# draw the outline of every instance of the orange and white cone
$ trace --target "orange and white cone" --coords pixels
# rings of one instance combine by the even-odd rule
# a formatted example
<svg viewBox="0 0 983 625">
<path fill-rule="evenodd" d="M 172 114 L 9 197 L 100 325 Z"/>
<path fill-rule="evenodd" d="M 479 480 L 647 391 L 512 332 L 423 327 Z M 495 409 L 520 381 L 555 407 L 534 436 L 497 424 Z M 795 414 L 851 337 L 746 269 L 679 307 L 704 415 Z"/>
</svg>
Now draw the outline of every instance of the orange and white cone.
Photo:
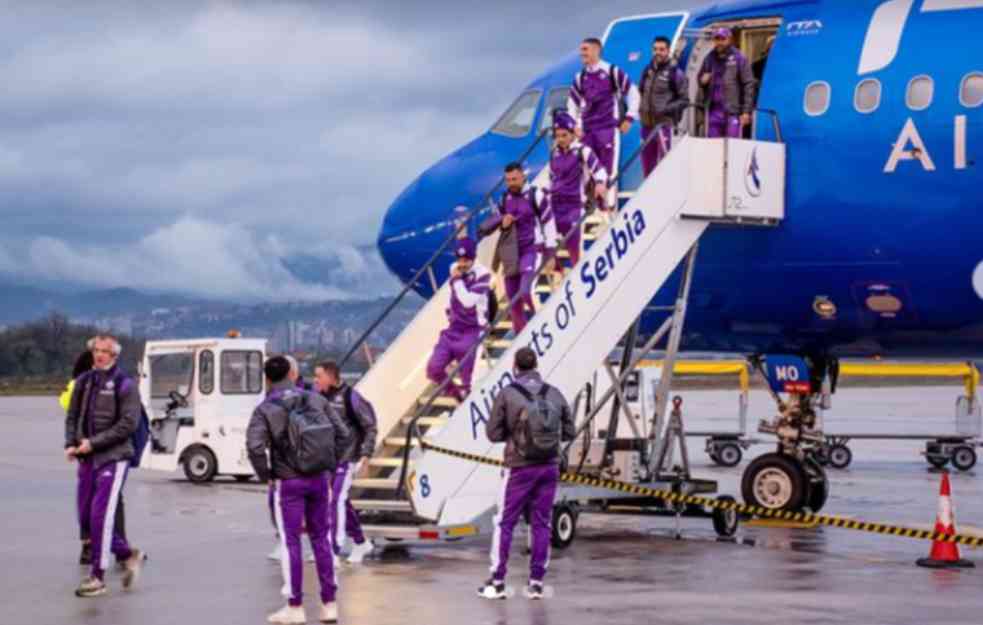
<svg viewBox="0 0 983 625">
<path fill-rule="evenodd" d="M 973 562 L 961 558 L 958 545 L 953 542 L 934 540 L 928 559 L 924 558 L 917 560 L 917 565 L 932 568 L 971 568 L 975 566 Z M 935 532 L 950 536 L 956 533 L 954 516 L 948 472 L 943 472 L 942 477 Z"/>
</svg>

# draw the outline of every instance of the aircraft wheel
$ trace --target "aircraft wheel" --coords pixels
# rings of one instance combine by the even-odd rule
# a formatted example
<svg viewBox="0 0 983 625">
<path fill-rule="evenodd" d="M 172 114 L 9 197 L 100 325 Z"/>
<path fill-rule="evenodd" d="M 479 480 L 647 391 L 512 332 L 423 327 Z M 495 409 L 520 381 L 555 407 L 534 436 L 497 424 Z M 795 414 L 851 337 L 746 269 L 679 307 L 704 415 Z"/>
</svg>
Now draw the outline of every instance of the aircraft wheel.
<svg viewBox="0 0 983 625">
<path fill-rule="evenodd" d="M 734 536 L 737 531 L 739 524 L 739 516 L 736 510 L 723 510 L 718 508 L 714 508 L 712 514 L 712 520 L 714 529 L 719 538 L 729 538 Z M 736 501 L 734 498 L 728 495 L 721 495 L 716 498 L 718 502 L 732 503 Z"/>
<path fill-rule="evenodd" d="M 186 477 L 190 482 L 198 484 L 205 483 L 212 481 L 217 473 L 217 461 L 214 455 L 208 448 L 199 445 L 190 448 L 184 453 L 183 468 Z"/>
<path fill-rule="evenodd" d="M 718 458 L 718 463 L 726 467 L 732 467 L 736 466 L 741 462 L 743 455 L 741 448 L 735 443 L 722 443 L 717 449 L 716 454 Z"/>
<path fill-rule="evenodd" d="M 567 548 L 574 540 L 576 533 L 577 514 L 571 507 L 564 504 L 555 507 L 553 513 L 551 539 L 551 543 L 554 548 L 561 549 Z"/>
<path fill-rule="evenodd" d="M 827 502 L 830 490 L 829 482 L 824 471 L 821 475 L 814 478 L 811 483 L 807 505 L 813 513 L 819 513 Z"/>
<path fill-rule="evenodd" d="M 846 445 L 838 444 L 831 447 L 828 452 L 829 464 L 836 469 L 845 469 L 852 463 L 852 451 Z"/>
<path fill-rule="evenodd" d="M 977 455 L 974 449 L 967 445 L 962 445 L 954 449 L 951 458 L 952 463 L 955 468 L 961 471 L 968 471 L 972 469 L 977 462 Z"/>
<path fill-rule="evenodd" d="M 761 456 L 752 461 L 745 470 L 742 479 L 742 494 L 746 503 L 772 510 L 799 510 L 805 505 L 808 494 L 808 477 L 803 467 L 796 459 L 777 453 L 770 453 Z"/>
</svg>

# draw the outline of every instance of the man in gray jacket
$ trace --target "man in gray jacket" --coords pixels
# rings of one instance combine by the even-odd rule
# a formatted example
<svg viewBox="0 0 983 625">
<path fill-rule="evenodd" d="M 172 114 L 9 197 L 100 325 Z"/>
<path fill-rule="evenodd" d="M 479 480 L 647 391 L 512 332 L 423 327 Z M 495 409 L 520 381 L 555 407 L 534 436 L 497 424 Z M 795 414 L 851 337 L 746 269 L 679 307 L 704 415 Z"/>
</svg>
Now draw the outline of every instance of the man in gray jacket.
<svg viewBox="0 0 983 625">
<path fill-rule="evenodd" d="M 642 127 L 642 140 L 646 141 L 653 132 L 659 133 L 645 147 L 642 153 L 643 172 L 647 177 L 671 149 L 673 127 L 688 105 L 688 81 L 684 73 L 671 58 L 670 39 L 660 35 L 653 41 L 652 61 L 643 73 L 640 85 L 641 101 L 639 110 Z"/>
<path fill-rule="evenodd" d="M 80 597 L 94 597 L 108 593 L 103 579 L 111 551 L 124 565 L 123 587 L 130 588 L 140 571 L 144 557 L 140 551 L 129 547 L 125 538 L 114 531 L 114 518 L 129 466 L 135 452 L 131 439 L 138 426 L 141 413 L 141 402 L 136 382 L 119 369 L 117 362 L 121 349 L 119 342 L 110 335 L 98 335 L 90 341 L 94 364 L 92 369 L 77 379 L 66 416 L 64 451 L 67 460 L 78 460 L 77 506 L 80 524 L 91 538 L 92 563 L 90 575 L 84 579 L 74 593 Z"/>
<path fill-rule="evenodd" d="M 546 458 L 534 452 L 524 430 L 529 416 L 530 398 L 543 400 L 551 411 L 559 412 L 559 440 L 572 440 L 575 435 L 575 427 L 569 404 L 558 390 L 545 384 L 538 372 L 536 352 L 527 346 L 516 351 L 514 363 L 515 383 L 503 389 L 496 397 L 486 427 L 486 435 L 491 442 L 505 442 L 503 490 L 496 517 L 491 549 L 491 578 L 478 591 L 479 596 L 490 599 L 506 598 L 505 579 L 513 531 L 521 515 L 527 510 L 531 518 L 532 546 L 529 583 L 525 594 L 532 599 L 542 599 L 543 583 L 549 559 L 553 502 L 559 479 L 560 450 L 558 443 L 555 452 Z"/>
<path fill-rule="evenodd" d="M 350 438 L 350 431 L 341 418 L 319 394 L 299 389 L 289 376 L 291 365 L 284 356 L 273 356 L 263 365 L 268 387 L 267 397 L 255 410 L 247 427 L 246 442 L 249 459 L 260 481 L 265 482 L 273 478 L 274 513 L 282 546 L 281 551 L 288 557 L 280 559 L 288 605 L 268 618 L 271 623 L 305 623 L 306 619 L 303 606 L 303 563 L 301 545 L 301 534 L 305 524 L 314 554 L 321 590 L 321 608 L 319 620 L 324 623 L 337 621 L 336 593 L 337 589 L 332 552 L 328 537 L 329 473 L 304 474 L 292 465 L 288 429 L 291 411 L 319 411 L 326 414 L 334 430 L 336 458 Z"/>
<path fill-rule="evenodd" d="M 755 80 L 750 62 L 733 44 L 732 33 L 729 28 L 718 28 L 713 32 L 714 49 L 705 58 L 700 71 L 700 85 L 703 89 L 704 103 L 707 108 L 707 137 L 741 137 L 742 128 L 751 124 L 751 115 L 755 106 Z"/>
</svg>

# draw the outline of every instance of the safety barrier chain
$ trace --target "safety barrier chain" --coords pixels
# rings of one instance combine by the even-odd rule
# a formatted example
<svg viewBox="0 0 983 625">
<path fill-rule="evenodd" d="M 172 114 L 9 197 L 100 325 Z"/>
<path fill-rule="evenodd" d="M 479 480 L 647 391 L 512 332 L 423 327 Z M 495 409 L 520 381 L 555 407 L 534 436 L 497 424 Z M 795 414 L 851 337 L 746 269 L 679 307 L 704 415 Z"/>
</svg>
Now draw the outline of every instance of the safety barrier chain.
<svg viewBox="0 0 983 625">
<path fill-rule="evenodd" d="M 950 534 L 881 523 L 874 523 L 836 516 L 771 509 L 746 504 L 735 501 L 713 499 L 647 487 L 615 480 L 595 478 L 572 473 L 561 473 L 559 481 L 585 486 L 590 486 L 635 495 L 660 499 L 672 503 L 697 505 L 716 510 L 731 511 L 741 514 L 874 533 L 915 539 L 945 542 L 974 547 L 983 546 L 983 537 L 955 533 Z M 500 460 L 441 447 L 421 439 L 421 447 L 426 450 L 477 463 L 504 468 L 504 463 Z"/>
</svg>

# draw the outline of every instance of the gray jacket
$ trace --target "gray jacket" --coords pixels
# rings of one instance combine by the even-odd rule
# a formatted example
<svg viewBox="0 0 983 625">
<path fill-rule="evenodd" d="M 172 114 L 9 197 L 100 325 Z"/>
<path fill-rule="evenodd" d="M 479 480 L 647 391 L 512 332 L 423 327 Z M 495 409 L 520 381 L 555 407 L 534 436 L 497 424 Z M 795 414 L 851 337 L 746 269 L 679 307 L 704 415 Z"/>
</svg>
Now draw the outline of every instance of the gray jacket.
<svg viewBox="0 0 983 625">
<path fill-rule="evenodd" d="M 273 384 L 266 398 L 254 411 L 246 431 L 246 445 L 249 458 L 257 477 L 264 482 L 270 479 L 290 479 L 305 477 L 293 468 L 275 441 L 281 441 L 286 438 L 289 413 L 296 405 L 305 400 L 324 411 L 332 423 L 335 433 L 335 450 L 343 450 L 351 437 L 351 432 L 338 412 L 319 394 L 298 389 L 293 383 L 286 379 L 278 383 Z M 341 462 L 341 455 L 336 453 L 336 458 Z M 266 458 L 269 449 L 269 460 Z"/>
<path fill-rule="evenodd" d="M 91 461 L 98 467 L 108 463 L 132 459 L 134 455 L 131 437 L 137 428 L 142 409 L 138 385 L 115 365 L 107 371 L 92 370 L 77 378 L 65 422 L 65 448 L 76 446 L 84 439 L 89 439 L 93 452 L 79 459 Z"/>
<path fill-rule="evenodd" d="M 717 75 L 722 75 L 724 107 L 727 114 L 732 115 L 739 115 L 743 113 L 750 113 L 754 110 L 756 81 L 754 77 L 751 65 L 743 54 L 733 46 L 723 58 L 714 51 L 710 52 L 704 60 L 699 75 L 710 73 L 712 77 L 709 85 L 703 87 L 703 104 L 707 106 L 711 105 Z"/>
<path fill-rule="evenodd" d="M 641 99 L 639 111 L 643 126 L 650 128 L 663 123 L 673 124 L 685 110 L 689 102 L 688 87 L 688 80 L 684 72 L 671 60 L 659 65 L 651 62 L 643 74 L 640 85 Z"/>
<path fill-rule="evenodd" d="M 517 448 L 518 444 L 515 436 L 522 411 L 527 407 L 527 400 L 517 391 L 510 387 L 505 387 L 496 396 L 489 419 L 486 424 L 486 436 L 492 442 L 506 442 L 504 458 L 505 465 L 510 468 L 516 468 L 544 463 L 540 461 L 527 461 L 522 450 Z M 561 437 L 564 441 L 573 439 L 576 432 L 569 404 L 565 398 L 557 389 L 550 387 L 545 400 L 562 407 L 562 425 Z M 516 380 L 516 384 L 520 384 L 530 393 L 534 395 L 539 392 L 543 384 L 542 378 L 538 372 L 533 371 L 523 374 Z M 559 463 L 559 455 L 549 463 Z"/>
<path fill-rule="evenodd" d="M 366 399 L 349 385 L 343 382 L 340 386 L 323 395 L 332 408 L 345 418 L 346 425 L 353 431 L 343 454 L 339 454 L 338 461 L 358 462 L 362 457 L 369 457 L 373 455 L 375 449 L 377 434 L 377 422 L 373 407 Z M 350 398 L 346 401 L 346 395 Z"/>
</svg>

